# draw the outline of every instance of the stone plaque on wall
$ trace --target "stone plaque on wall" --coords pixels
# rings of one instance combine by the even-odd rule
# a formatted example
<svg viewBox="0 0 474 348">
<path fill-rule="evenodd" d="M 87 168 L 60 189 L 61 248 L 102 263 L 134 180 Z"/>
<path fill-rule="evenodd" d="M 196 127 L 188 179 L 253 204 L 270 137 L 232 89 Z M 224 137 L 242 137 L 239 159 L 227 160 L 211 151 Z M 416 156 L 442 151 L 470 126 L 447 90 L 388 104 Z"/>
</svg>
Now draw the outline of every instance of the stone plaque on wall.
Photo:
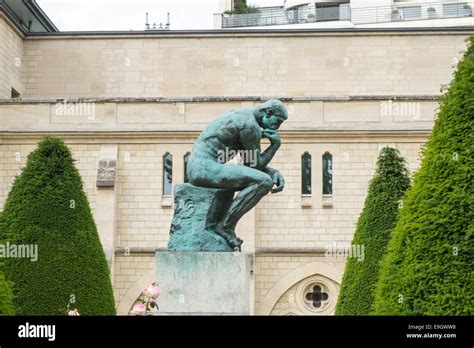
<svg viewBox="0 0 474 348">
<path fill-rule="evenodd" d="M 99 160 L 99 165 L 96 184 L 97 187 L 114 187 L 115 180 L 116 174 L 116 158 L 103 158 Z"/>
</svg>

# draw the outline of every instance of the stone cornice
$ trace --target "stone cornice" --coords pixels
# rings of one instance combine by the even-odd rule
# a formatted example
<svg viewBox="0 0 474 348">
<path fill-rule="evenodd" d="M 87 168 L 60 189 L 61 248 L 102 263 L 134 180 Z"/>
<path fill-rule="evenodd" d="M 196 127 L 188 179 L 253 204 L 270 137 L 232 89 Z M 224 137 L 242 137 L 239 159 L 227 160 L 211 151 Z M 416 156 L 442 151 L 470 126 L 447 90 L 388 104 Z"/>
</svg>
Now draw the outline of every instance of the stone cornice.
<svg viewBox="0 0 474 348">
<path fill-rule="evenodd" d="M 471 35 L 474 31 L 474 27 L 414 27 L 412 28 L 341 28 L 319 29 L 232 29 L 198 30 L 128 31 L 90 31 L 43 33 L 29 33 L 27 39 L 33 40 L 42 39 L 128 39 L 153 38 L 206 38 L 239 37 L 300 37 L 323 36 L 385 36 L 395 35 L 399 36 L 404 35 L 410 36 L 417 35 Z"/>
<path fill-rule="evenodd" d="M 26 33 L 12 17 L 5 11 L 4 7 L 0 4 L 0 19 L 3 19 L 7 24 L 7 25 L 11 27 L 14 32 L 18 35 L 23 39 L 24 39 Z"/>
<path fill-rule="evenodd" d="M 286 102 L 328 101 L 385 101 L 389 100 L 398 101 L 436 101 L 440 99 L 442 95 L 358 95 L 336 96 L 316 96 L 210 96 L 188 97 L 118 97 L 78 98 L 0 98 L 0 105 L 19 104 L 55 104 L 59 102 L 80 103 L 175 103 L 224 102 L 259 102 L 274 98 Z"/>
<path fill-rule="evenodd" d="M 304 248 L 290 248 L 292 247 L 285 248 L 281 247 L 279 248 L 256 248 L 254 252 L 256 254 L 325 254 L 326 250 L 324 247 Z M 132 254 L 154 254 L 157 252 L 163 252 L 167 251 L 167 248 L 147 247 L 131 247 L 127 248 L 121 247 L 117 247 L 115 250 L 115 254 L 121 254 L 125 255 Z"/>
<path fill-rule="evenodd" d="M 23 144 L 36 144 L 40 138 L 49 135 L 53 135 L 58 136 L 70 142 L 82 142 L 102 144 L 107 143 L 121 144 L 122 143 L 165 143 L 169 144 L 174 143 L 178 144 L 187 143 L 192 144 L 201 132 L 199 131 L 163 131 L 117 131 L 113 132 L 109 131 L 69 132 L 0 132 L 0 144 L 16 143 L 20 142 Z M 431 129 L 400 130 L 350 130 L 320 129 L 318 130 L 289 130 L 280 132 L 282 138 L 289 142 L 322 143 L 330 141 L 357 142 L 359 143 L 376 141 L 383 142 L 389 141 L 388 138 L 401 138 L 396 142 L 418 142 L 422 143 L 426 142 L 426 138 L 431 134 Z"/>
</svg>

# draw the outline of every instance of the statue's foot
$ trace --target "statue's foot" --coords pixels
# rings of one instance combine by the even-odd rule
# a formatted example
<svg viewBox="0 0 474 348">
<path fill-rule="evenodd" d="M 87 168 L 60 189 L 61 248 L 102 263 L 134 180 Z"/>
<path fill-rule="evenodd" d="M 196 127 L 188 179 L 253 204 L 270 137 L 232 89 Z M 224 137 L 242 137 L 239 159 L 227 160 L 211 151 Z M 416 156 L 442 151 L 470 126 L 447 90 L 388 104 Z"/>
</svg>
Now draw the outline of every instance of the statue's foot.
<svg viewBox="0 0 474 348">
<path fill-rule="evenodd" d="M 222 226 L 218 226 L 215 230 L 215 232 L 222 236 L 227 242 L 234 251 L 241 251 L 241 245 L 243 242 L 243 240 L 239 238 L 235 235 L 235 232 Z"/>
<path fill-rule="evenodd" d="M 241 251 L 241 244 L 244 242 L 234 234 L 235 235 L 230 235 L 226 240 L 233 250 L 234 251 Z"/>
<path fill-rule="evenodd" d="M 243 242 L 243 240 L 235 236 L 235 238 L 233 238 L 232 244 L 230 243 L 233 248 L 234 251 L 241 251 L 241 245 Z"/>
</svg>

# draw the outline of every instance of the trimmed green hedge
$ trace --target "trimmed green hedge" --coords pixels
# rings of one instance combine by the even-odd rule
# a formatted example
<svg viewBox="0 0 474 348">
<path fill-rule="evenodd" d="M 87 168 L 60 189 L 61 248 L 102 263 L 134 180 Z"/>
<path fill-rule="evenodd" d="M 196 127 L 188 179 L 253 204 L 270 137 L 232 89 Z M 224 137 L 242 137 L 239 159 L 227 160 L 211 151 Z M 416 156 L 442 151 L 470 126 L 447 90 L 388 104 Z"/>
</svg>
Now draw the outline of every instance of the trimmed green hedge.
<svg viewBox="0 0 474 348">
<path fill-rule="evenodd" d="M 440 110 L 431 135 L 424 150 L 420 169 L 415 176 L 413 188 L 408 193 L 396 227 L 392 235 L 387 254 L 383 261 L 375 298 L 374 313 L 380 315 L 474 315 L 474 293 L 472 287 L 474 283 L 474 242 L 473 238 L 474 226 L 474 153 L 474 37 L 471 37 L 468 49 L 454 74 L 454 78 L 441 103 Z"/>
<path fill-rule="evenodd" d="M 5 258 L 5 274 L 7 279 L 13 281 L 14 307 L 18 315 L 65 315 L 68 304 L 72 301 L 71 308 L 77 308 L 81 315 L 115 315 L 115 309 L 113 293 L 106 261 L 86 195 L 84 193 L 80 175 L 76 168 L 70 151 L 60 138 L 46 137 L 28 157 L 26 166 L 20 175 L 15 180 L 6 202 L 3 213 L 5 238 L 12 244 L 38 245 L 38 260 L 34 262 L 25 258 Z"/>
<path fill-rule="evenodd" d="M 15 314 L 12 301 L 13 301 L 12 286 L 11 282 L 7 281 L 2 270 L 3 266 L 2 262 L 0 262 L 0 316 L 11 315 Z"/>
<path fill-rule="evenodd" d="M 380 151 L 378 159 L 376 172 L 369 184 L 368 194 L 356 228 L 352 245 L 364 246 L 364 259 L 359 261 L 355 256 L 348 259 L 336 308 L 336 315 L 368 315 L 373 304 L 375 287 L 378 277 L 380 259 L 385 253 L 391 232 L 395 226 L 398 215 L 399 204 L 410 184 L 409 174 L 406 166 L 406 162 L 397 149 L 386 147 Z"/>
<path fill-rule="evenodd" d="M 12 287 L 12 283 L 6 280 L 3 270 L 3 258 L 0 257 L 0 316 L 10 315 L 14 315 Z M 5 245 L 5 241 L 3 239 L 3 226 L 4 226 L 2 218 L 2 214 L 0 211 L 0 246 Z"/>
</svg>

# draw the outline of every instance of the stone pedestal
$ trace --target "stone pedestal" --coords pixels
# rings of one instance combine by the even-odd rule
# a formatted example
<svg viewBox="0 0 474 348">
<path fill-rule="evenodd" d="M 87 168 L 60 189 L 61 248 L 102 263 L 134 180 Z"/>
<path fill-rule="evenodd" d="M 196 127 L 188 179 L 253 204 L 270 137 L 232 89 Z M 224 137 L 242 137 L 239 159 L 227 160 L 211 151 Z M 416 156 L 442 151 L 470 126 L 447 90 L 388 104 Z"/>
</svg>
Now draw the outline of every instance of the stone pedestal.
<svg viewBox="0 0 474 348">
<path fill-rule="evenodd" d="M 157 315 L 179 315 L 183 314 L 196 315 L 204 314 L 209 315 L 220 315 L 224 314 L 235 315 L 248 315 L 250 310 L 250 261 L 251 255 L 238 252 L 163 252 L 157 251 L 156 256 L 156 282 L 162 291 L 158 300 L 159 310 Z"/>
<path fill-rule="evenodd" d="M 168 251 L 232 251 L 232 249 L 223 237 L 214 232 L 214 228 L 224 215 L 233 201 L 234 191 L 229 190 L 213 189 L 197 187 L 190 184 L 180 184 L 175 186 L 174 193 L 175 210 L 170 230 L 170 237 L 168 245 Z"/>
</svg>

